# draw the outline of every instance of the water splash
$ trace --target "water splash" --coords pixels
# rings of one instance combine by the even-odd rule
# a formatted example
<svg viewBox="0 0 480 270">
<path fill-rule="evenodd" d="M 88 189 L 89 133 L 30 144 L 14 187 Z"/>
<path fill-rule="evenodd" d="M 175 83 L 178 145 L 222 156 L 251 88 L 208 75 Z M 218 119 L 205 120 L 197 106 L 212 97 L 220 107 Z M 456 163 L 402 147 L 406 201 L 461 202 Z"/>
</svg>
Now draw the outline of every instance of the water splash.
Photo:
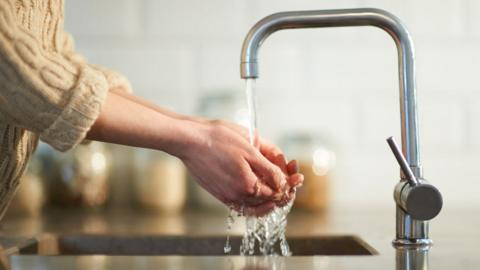
<svg viewBox="0 0 480 270">
<path fill-rule="evenodd" d="M 230 237 L 230 233 L 233 225 L 235 221 L 234 216 L 235 212 L 233 208 L 234 207 L 231 207 L 226 222 L 227 237 L 226 242 L 224 248 L 224 252 L 225 254 L 229 254 L 231 252 L 232 246 L 231 248 Z"/>
<path fill-rule="evenodd" d="M 258 251 L 263 255 L 275 255 L 290 256 L 291 252 L 285 236 L 287 221 L 287 216 L 291 209 L 293 202 L 289 202 L 288 204 L 282 207 L 277 207 L 271 212 L 265 216 L 261 217 L 246 217 L 246 229 L 242 241 L 240 249 L 241 255 L 254 255 L 256 250 L 256 246 L 258 242 Z M 249 114 L 249 139 L 252 146 L 259 147 L 258 138 L 257 113 L 255 86 L 255 79 L 246 79 L 246 89 L 247 103 Z M 224 252 L 231 250 L 229 239 L 228 237 Z M 227 219 L 227 225 L 229 219 L 232 215 L 232 212 Z M 279 255 L 276 250 L 280 251 Z M 278 243 L 279 248 L 276 248 Z M 238 214 L 242 215 L 243 213 Z"/>
<path fill-rule="evenodd" d="M 282 207 L 277 207 L 271 212 L 265 216 L 261 217 L 246 217 L 246 231 L 243 237 L 240 249 L 241 255 L 254 255 L 256 250 L 256 246 L 258 242 L 258 251 L 263 255 L 275 255 L 290 256 L 291 252 L 285 236 L 287 221 L 287 216 L 291 209 L 293 202 L 289 202 L 288 204 Z M 278 248 L 280 252 L 277 252 Z"/>
</svg>

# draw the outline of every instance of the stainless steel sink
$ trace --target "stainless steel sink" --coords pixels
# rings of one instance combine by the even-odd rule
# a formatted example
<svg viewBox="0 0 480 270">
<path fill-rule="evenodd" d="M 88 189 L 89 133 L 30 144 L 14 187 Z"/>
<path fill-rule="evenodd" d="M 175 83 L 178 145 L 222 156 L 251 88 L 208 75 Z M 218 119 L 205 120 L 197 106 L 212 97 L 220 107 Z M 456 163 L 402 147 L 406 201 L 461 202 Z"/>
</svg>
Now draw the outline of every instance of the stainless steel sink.
<svg viewBox="0 0 480 270">
<path fill-rule="evenodd" d="M 169 255 L 192 256 L 224 256 L 223 249 L 225 244 L 226 236 L 126 236 L 104 235 L 44 235 L 26 243 L 17 251 L 21 255 L 108 255 L 141 256 L 150 255 L 165 256 Z M 374 255 L 378 252 L 357 236 L 316 236 L 312 237 L 287 237 L 293 256 L 336 255 Z M 230 255 L 239 255 L 239 248 L 241 240 L 240 236 L 231 236 L 232 251 Z"/>
</svg>

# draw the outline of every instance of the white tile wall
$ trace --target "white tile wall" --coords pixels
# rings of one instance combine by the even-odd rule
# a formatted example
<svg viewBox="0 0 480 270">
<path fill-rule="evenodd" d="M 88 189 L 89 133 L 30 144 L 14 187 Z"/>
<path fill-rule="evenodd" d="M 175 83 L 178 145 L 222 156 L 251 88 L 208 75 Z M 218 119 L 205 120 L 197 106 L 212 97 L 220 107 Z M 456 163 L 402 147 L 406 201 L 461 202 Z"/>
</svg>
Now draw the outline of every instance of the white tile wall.
<svg viewBox="0 0 480 270">
<path fill-rule="evenodd" d="M 476 19 L 480 17 L 480 2 L 476 0 L 469 0 L 467 4 L 468 12 L 467 10 L 468 18 L 467 16 L 468 21 L 467 21 L 469 25 L 468 25 L 472 35 L 477 38 L 480 37 L 480 20 Z"/>
<path fill-rule="evenodd" d="M 467 123 L 466 122 L 466 114 L 465 105 L 457 98 L 453 95 L 447 95 L 449 96 L 427 98 L 427 94 L 422 94 L 422 107 L 419 107 L 421 130 L 422 138 L 429 138 L 423 140 L 423 145 L 426 151 L 433 150 L 436 152 L 452 151 L 456 149 L 463 149 L 466 143 L 466 139 L 465 132 Z"/>
<path fill-rule="evenodd" d="M 202 91 L 207 91 L 213 89 L 236 89 L 243 88 L 244 84 L 239 78 L 239 72 L 238 68 L 239 64 L 239 51 L 241 47 L 241 43 L 227 42 L 216 42 L 207 46 L 201 46 L 197 51 L 197 57 L 199 60 L 199 66 L 196 67 L 195 71 L 197 74 L 199 81 L 198 85 Z M 224 68 L 226 67 L 235 67 L 233 68 Z"/>
<path fill-rule="evenodd" d="M 183 112 L 193 113 L 200 96 L 208 91 L 221 89 L 242 91 L 243 83 L 239 78 L 238 63 L 242 40 L 250 27 L 260 18 L 272 12 L 290 10 L 365 7 L 384 8 L 399 16 L 411 30 L 416 46 L 422 157 L 426 176 L 441 188 L 449 205 L 464 206 L 480 205 L 477 192 L 480 187 L 477 169 L 480 157 L 480 87 L 478 82 L 480 61 L 480 5 L 478 0 L 349 0 L 331 1 L 309 0 L 177 0 L 173 1 L 155 0 L 67 0 L 66 28 L 76 36 L 78 50 L 86 55 L 92 62 L 115 68 L 128 76 L 138 94 L 164 106 Z M 260 66 L 261 78 L 258 82 L 261 133 L 270 138 L 276 139 L 286 132 L 298 129 L 327 134 L 335 141 L 338 157 L 337 176 L 334 181 L 334 199 L 337 204 L 392 204 L 391 198 L 392 188 L 398 177 L 398 169 L 383 139 L 390 135 L 399 135 L 397 63 L 395 48 L 391 39 L 380 30 L 371 28 L 292 31 L 275 34 L 262 46 Z"/>
<path fill-rule="evenodd" d="M 286 133 L 296 130 L 326 135 L 333 137 L 345 147 L 354 145 L 356 141 L 356 131 L 357 127 L 355 121 L 356 120 L 355 107 L 351 105 L 351 101 L 348 99 L 327 96 L 319 97 L 315 92 L 309 91 L 305 91 L 305 93 L 291 91 L 286 94 L 280 93 L 268 95 L 259 94 L 258 106 L 260 115 L 259 126 L 270 138 L 277 138 Z M 303 102 L 291 102 L 301 98 Z"/>
<path fill-rule="evenodd" d="M 305 58 L 307 62 L 305 78 L 309 86 L 321 89 L 339 89 L 336 91 L 346 91 L 371 94 L 378 93 L 386 93 L 390 95 L 395 95 L 398 89 L 397 52 L 393 43 L 387 35 L 384 35 L 384 39 L 380 40 L 375 47 L 370 47 L 372 43 L 357 39 L 354 37 L 342 44 L 335 46 L 334 44 L 322 45 L 321 39 L 317 42 L 316 46 L 312 46 L 309 50 Z M 382 32 L 375 33 L 370 30 L 366 31 L 363 29 L 358 33 L 363 33 L 368 37 L 373 37 Z"/>
<path fill-rule="evenodd" d="M 261 79 L 257 81 L 259 91 L 263 91 L 263 89 L 272 90 L 278 93 L 280 88 L 283 93 L 295 88 L 295 92 L 304 91 L 307 84 L 305 79 L 306 65 L 308 61 L 305 51 L 297 48 L 303 46 L 281 46 L 273 45 L 275 40 L 272 39 L 270 43 L 265 46 L 261 51 L 259 55 L 260 58 L 259 63 L 259 71 Z"/>
<path fill-rule="evenodd" d="M 437 92 L 442 91 L 449 92 L 455 89 L 454 93 L 465 92 L 470 92 L 475 90 L 475 84 L 472 83 L 478 75 L 477 71 L 480 64 L 480 52 L 478 43 L 462 39 L 449 39 L 451 40 L 437 42 L 428 40 L 424 42 L 418 42 L 416 47 L 417 59 L 417 79 L 420 92 Z"/>
<path fill-rule="evenodd" d="M 196 87 L 195 80 L 196 73 L 195 66 L 196 56 L 190 48 L 176 47 L 165 47 L 161 45 L 154 48 L 149 46 L 124 46 L 120 45 L 112 48 L 100 49 L 90 49 L 88 53 L 89 59 L 98 63 L 118 70 L 128 75 L 133 85 L 140 90 L 145 88 L 154 89 L 191 89 Z"/>
<path fill-rule="evenodd" d="M 411 16 L 408 21 L 412 23 L 412 33 L 415 35 L 421 35 L 427 37 L 457 38 L 461 38 L 466 33 L 466 26 L 467 0 L 442 0 L 441 2 L 434 0 L 424 0 L 418 1 L 414 0 L 410 0 L 408 4 Z"/>
<path fill-rule="evenodd" d="M 469 131 L 467 134 L 469 137 L 468 141 L 470 147 L 474 147 L 474 149 L 479 150 L 480 150 L 480 121 L 477 120 L 480 119 L 480 98 L 470 100 L 467 104 L 469 109 L 468 122 Z M 477 90 L 480 91 L 479 87 L 477 87 Z"/>
<path fill-rule="evenodd" d="M 231 0 L 227 1 L 221 0 L 210 0 L 206 2 L 202 0 L 177 0 L 173 1 L 155 0 L 145 0 L 145 25 L 146 33 L 150 35 L 156 35 L 165 38 L 174 37 L 179 38 L 183 38 L 187 40 L 196 39 L 208 40 L 214 38 L 236 38 L 243 32 L 245 27 L 246 1 L 242 0 Z"/>
<path fill-rule="evenodd" d="M 364 150 L 372 150 L 377 153 L 384 150 L 384 140 L 390 136 L 395 136 L 399 142 L 400 138 L 398 134 L 400 134 L 400 108 L 398 98 L 398 90 L 396 91 L 388 91 L 391 93 L 380 93 L 364 97 L 359 101 L 360 105 L 359 126 L 360 130 L 359 135 L 361 145 Z"/>
<path fill-rule="evenodd" d="M 87 38 L 91 36 L 119 36 L 130 37 L 138 33 L 142 27 L 141 22 L 141 6 L 136 1 L 128 0 L 104 0 L 100 1 L 92 0 L 78 0 L 74 1 L 68 1 L 66 8 L 66 27 L 75 34 Z"/>
</svg>

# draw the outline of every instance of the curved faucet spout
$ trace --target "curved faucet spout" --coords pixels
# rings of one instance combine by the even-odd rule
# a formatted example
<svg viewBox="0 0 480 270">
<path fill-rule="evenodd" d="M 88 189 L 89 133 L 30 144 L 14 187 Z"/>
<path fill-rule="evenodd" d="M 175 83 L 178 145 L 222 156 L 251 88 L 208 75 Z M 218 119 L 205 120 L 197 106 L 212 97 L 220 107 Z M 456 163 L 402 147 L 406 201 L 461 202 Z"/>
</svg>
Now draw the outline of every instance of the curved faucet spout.
<svg viewBox="0 0 480 270">
<path fill-rule="evenodd" d="M 420 160 L 416 105 L 415 70 L 415 64 L 413 43 L 409 33 L 400 20 L 392 14 L 386 11 L 378 9 L 364 8 L 360 9 L 329 10 L 307 11 L 298 11 L 277 13 L 264 18 L 251 29 L 244 42 L 241 55 L 241 78 L 258 78 L 258 53 L 261 45 L 268 36 L 277 31 L 285 29 L 337 27 L 360 26 L 372 26 L 380 28 L 387 32 L 393 39 L 397 47 L 400 89 L 401 129 L 402 151 L 416 178 L 423 178 Z"/>
</svg>

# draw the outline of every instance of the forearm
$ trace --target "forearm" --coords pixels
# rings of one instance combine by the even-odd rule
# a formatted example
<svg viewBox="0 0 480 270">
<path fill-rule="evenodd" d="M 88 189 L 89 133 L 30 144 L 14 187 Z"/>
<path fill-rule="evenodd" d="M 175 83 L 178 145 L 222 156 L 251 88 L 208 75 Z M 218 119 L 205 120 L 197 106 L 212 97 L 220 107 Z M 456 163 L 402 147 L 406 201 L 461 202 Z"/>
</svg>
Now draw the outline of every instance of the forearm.
<svg viewBox="0 0 480 270">
<path fill-rule="evenodd" d="M 204 123 L 208 122 L 208 119 L 196 116 L 189 116 L 176 113 L 158 106 L 146 100 L 127 92 L 122 90 L 122 89 L 115 90 L 111 90 L 116 93 L 116 94 L 134 102 L 149 108 L 163 114 L 177 119 L 184 120 L 194 121 L 200 123 Z"/>
<path fill-rule="evenodd" d="M 179 119 L 163 113 L 128 99 L 117 93 L 110 92 L 102 108 L 100 115 L 87 135 L 87 139 L 138 147 L 154 149 L 164 151 L 170 154 L 181 157 L 189 145 L 201 142 L 202 138 L 199 131 L 205 129 L 201 124 L 183 119 Z"/>
</svg>

